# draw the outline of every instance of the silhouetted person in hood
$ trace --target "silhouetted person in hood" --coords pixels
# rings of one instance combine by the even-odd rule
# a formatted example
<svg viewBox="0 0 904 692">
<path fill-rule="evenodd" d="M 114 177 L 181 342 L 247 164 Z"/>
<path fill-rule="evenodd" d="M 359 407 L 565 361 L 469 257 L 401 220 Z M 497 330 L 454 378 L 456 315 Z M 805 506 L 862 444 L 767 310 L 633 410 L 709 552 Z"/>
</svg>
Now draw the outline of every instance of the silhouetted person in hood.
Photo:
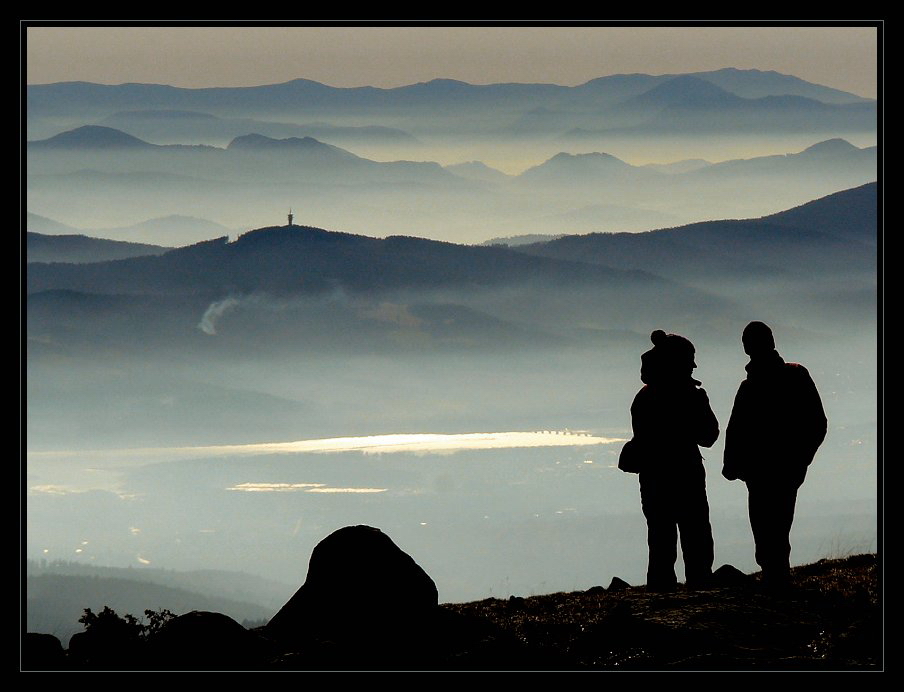
<svg viewBox="0 0 904 692">
<path fill-rule="evenodd" d="M 675 568 L 679 533 L 688 587 L 702 587 L 711 583 L 714 554 L 705 481 L 705 471 L 698 445 L 709 447 L 718 439 L 719 427 L 705 392 L 693 377 L 695 349 L 690 341 L 681 336 L 657 330 L 650 337 L 655 347 L 642 355 L 641 378 L 645 385 L 636 395 L 631 407 L 634 440 L 630 443 L 637 451 L 642 508 L 647 522 L 649 555 L 646 587 L 653 590 L 673 590 L 677 584 Z"/>
<path fill-rule="evenodd" d="M 761 322 L 751 322 L 744 330 L 742 337 L 743 348 L 750 360 L 746 367 L 747 377 L 739 386 L 726 432 L 723 469 L 722 474 L 728 480 L 740 479 L 747 484 L 749 517 L 755 544 L 755 558 L 762 570 L 764 582 L 777 586 L 787 584 L 790 578 L 790 534 L 798 489 L 804 481 L 808 467 L 827 433 L 827 421 L 818 391 L 806 367 L 796 363 L 786 363 L 777 352 L 771 328 Z"/>
</svg>

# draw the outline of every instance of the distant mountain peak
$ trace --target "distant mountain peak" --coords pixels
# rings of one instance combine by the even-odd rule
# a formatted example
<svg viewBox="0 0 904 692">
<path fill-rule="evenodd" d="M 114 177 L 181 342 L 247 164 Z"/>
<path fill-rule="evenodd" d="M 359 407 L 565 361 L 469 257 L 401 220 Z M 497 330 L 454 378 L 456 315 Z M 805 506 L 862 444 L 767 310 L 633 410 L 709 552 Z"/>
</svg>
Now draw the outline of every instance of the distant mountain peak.
<svg viewBox="0 0 904 692">
<path fill-rule="evenodd" d="M 282 83 L 276 84 L 276 86 L 283 85 L 295 85 L 299 86 L 308 85 L 327 86 L 324 83 L 309 79 L 305 78 L 295 78 Z M 269 86 L 275 86 L 273 85 L 266 85 Z"/>
<path fill-rule="evenodd" d="M 98 125 L 86 125 L 59 134 L 44 140 L 39 140 L 31 143 L 43 146 L 65 148 L 139 148 L 155 146 L 147 142 L 117 129 Z"/>
<path fill-rule="evenodd" d="M 261 147 L 305 146 L 309 147 L 318 144 L 323 144 L 317 140 L 309 136 L 278 139 L 255 133 L 248 133 L 234 138 L 229 144 L 227 148 Z"/>
<path fill-rule="evenodd" d="M 310 136 L 277 139 L 253 133 L 236 137 L 228 144 L 227 149 L 232 150 L 270 150 L 317 152 L 327 153 L 358 158 L 346 150 L 322 142 Z"/>
<path fill-rule="evenodd" d="M 580 159 L 589 160 L 593 159 L 602 160 L 611 160 L 620 161 L 620 159 L 610 154 L 603 152 L 591 152 L 574 154 L 566 152 L 560 152 L 549 159 L 550 161 L 555 160 Z"/>
<path fill-rule="evenodd" d="M 708 81 L 695 76 L 687 75 L 678 75 L 629 100 L 631 105 L 656 106 L 694 106 L 720 104 L 737 101 L 739 97 Z"/>
<path fill-rule="evenodd" d="M 519 177 L 524 180 L 567 180 L 576 175 L 587 179 L 586 176 L 609 176 L 636 170 L 631 165 L 610 154 L 599 152 L 595 152 L 575 154 L 564 152 L 560 152 L 546 161 L 523 172 Z"/>
<path fill-rule="evenodd" d="M 27 230 L 30 232 L 37 232 L 45 234 L 76 234 L 78 229 L 59 222 L 53 219 L 38 215 L 29 211 L 26 220 Z"/>
<path fill-rule="evenodd" d="M 786 76 L 774 70 L 762 70 L 754 68 L 741 69 L 734 67 L 726 67 L 700 74 L 738 74 L 761 75 L 777 75 Z"/>
<path fill-rule="evenodd" d="M 833 138 L 813 145 L 804 150 L 801 154 L 814 155 L 827 155 L 844 154 L 859 150 L 856 146 L 841 138 Z"/>
<path fill-rule="evenodd" d="M 870 100 L 853 94 L 803 80 L 798 77 L 771 70 L 743 69 L 731 67 L 712 71 L 692 73 L 693 75 L 710 82 L 732 93 L 745 98 L 760 98 L 770 96 L 783 96 L 792 95 L 801 96 L 827 103 L 839 104 L 865 102 Z"/>
<path fill-rule="evenodd" d="M 610 154 L 602 152 L 593 152 L 573 154 L 566 152 L 560 152 L 533 169 L 546 168 L 559 168 L 563 167 L 584 169 L 589 167 L 595 169 L 606 169 L 618 167 L 630 168 L 630 165 Z"/>
<path fill-rule="evenodd" d="M 449 78 L 436 78 L 423 83 L 435 86 L 473 86 L 466 82 Z"/>
<path fill-rule="evenodd" d="M 132 228 L 147 230 L 151 231 L 175 228 L 189 228 L 189 227 L 210 229 L 212 231 L 229 231 L 226 227 L 218 223 L 198 217 L 179 214 L 172 214 L 162 217 L 155 217 L 133 225 Z"/>
<path fill-rule="evenodd" d="M 359 236 L 338 231 L 333 231 L 311 226 L 294 224 L 279 226 L 270 226 L 253 229 L 239 235 L 234 242 L 237 247 L 257 247 L 278 245 L 287 243 L 292 244 L 302 243 L 314 240 L 339 242 L 351 240 L 366 239 L 366 236 Z"/>
</svg>

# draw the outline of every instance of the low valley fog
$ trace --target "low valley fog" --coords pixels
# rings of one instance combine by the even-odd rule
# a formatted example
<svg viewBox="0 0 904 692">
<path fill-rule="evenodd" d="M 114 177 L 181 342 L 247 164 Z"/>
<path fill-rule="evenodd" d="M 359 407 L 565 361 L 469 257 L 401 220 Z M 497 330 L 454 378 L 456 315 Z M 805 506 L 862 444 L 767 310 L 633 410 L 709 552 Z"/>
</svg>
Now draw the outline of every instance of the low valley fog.
<svg viewBox="0 0 904 692">
<path fill-rule="evenodd" d="M 801 490 L 792 538 L 794 564 L 878 548 L 879 237 L 876 102 L 772 73 L 727 70 L 679 76 L 630 75 L 571 88 L 537 85 L 472 86 L 442 80 L 395 90 L 333 89 L 305 81 L 246 90 L 193 90 L 147 85 L 31 85 L 28 93 L 25 405 L 25 505 L 28 560 L 133 570 L 224 570 L 248 576 L 247 599 L 273 610 L 303 582 L 312 548 L 326 535 L 348 524 L 380 527 L 436 581 L 441 603 L 585 589 L 620 577 L 635 585 L 645 580 L 647 549 L 637 478 L 616 469 L 619 450 L 631 436 L 630 405 L 640 385 L 639 362 L 655 328 L 684 335 L 696 345 L 697 371 L 724 433 L 737 387 L 745 375 L 740 331 L 752 319 L 771 324 L 781 356 L 807 366 L 822 396 L 830 429 Z M 743 484 L 721 478 L 722 435 L 704 454 L 717 562 L 756 572 Z M 277 595 L 254 590 L 252 577 L 275 581 Z"/>
</svg>

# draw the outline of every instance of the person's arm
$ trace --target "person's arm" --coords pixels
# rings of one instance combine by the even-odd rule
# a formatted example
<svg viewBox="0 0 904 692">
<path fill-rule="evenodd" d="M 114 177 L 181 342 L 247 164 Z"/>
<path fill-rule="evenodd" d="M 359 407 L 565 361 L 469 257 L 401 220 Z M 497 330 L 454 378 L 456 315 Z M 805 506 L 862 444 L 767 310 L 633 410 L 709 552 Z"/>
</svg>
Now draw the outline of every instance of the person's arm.
<svg viewBox="0 0 904 692">
<path fill-rule="evenodd" d="M 718 438 L 720 430 L 718 421 L 711 407 L 705 390 L 698 388 L 695 392 L 698 398 L 697 405 L 697 412 L 696 441 L 699 446 L 708 448 L 712 446 Z"/>
<path fill-rule="evenodd" d="M 800 376 L 800 408 L 801 414 L 804 418 L 802 428 L 803 435 L 802 440 L 804 448 L 801 452 L 805 455 L 807 466 L 811 463 L 818 449 L 826 437 L 828 426 L 828 422 L 821 399 L 815 384 L 805 366 L 798 365 Z"/>
<path fill-rule="evenodd" d="M 723 455 L 723 466 L 722 473 L 723 477 L 730 481 L 739 479 L 744 481 L 743 472 L 744 461 L 743 452 L 744 443 L 742 438 L 741 428 L 746 415 L 744 403 L 745 399 L 744 395 L 745 383 L 742 382 L 736 395 L 725 434 L 725 443 Z"/>
<path fill-rule="evenodd" d="M 631 406 L 632 431 L 635 438 L 642 438 L 649 437 L 651 433 L 650 428 L 650 419 L 648 401 L 649 394 L 647 384 L 636 394 Z"/>
</svg>

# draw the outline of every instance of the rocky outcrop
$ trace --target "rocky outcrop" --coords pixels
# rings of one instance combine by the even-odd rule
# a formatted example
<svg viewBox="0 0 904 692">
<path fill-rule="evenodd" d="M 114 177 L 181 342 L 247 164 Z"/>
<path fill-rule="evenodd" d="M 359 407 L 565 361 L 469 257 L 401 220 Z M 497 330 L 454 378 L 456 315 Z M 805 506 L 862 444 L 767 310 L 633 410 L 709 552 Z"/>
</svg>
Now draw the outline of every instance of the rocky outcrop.
<svg viewBox="0 0 904 692">
<path fill-rule="evenodd" d="M 438 609 L 438 593 L 435 583 L 417 563 L 378 528 L 360 525 L 339 529 L 322 540 L 312 552 L 305 582 L 264 628 L 265 635 L 278 641 L 385 641 L 385 637 L 417 632 L 436 616 Z"/>
<path fill-rule="evenodd" d="M 169 621 L 148 639 L 147 654 L 150 660 L 163 661 L 172 669 L 205 669 L 209 670 L 258 669 L 268 663 L 273 653 L 272 646 L 263 637 L 247 629 L 231 618 L 219 613 L 203 611 L 192 611 Z"/>
<path fill-rule="evenodd" d="M 617 576 L 612 579 L 608 588 L 609 592 L 623 591 L 631 588 L 630 584 Z"/>
<path fill-rule="evenodd" d="M 306 581 L 267 626 L 249 630 L 223 614 L 197 611 L 173 618 L 169 612 L 144 626 L 107 608 L 97 614 L 85 612 L 86 631 L 73 637 L 65 655 L 55 636 L 30 634 L 23 639 L 23 667 L 27 670 L 617 670 L 828 670 L 881 668 L 883 651 L 881 598 L 878 556 L 862 555 L 793 568 L 793 584 L 780 594 L 765 588 L 758 575 L 746 575 L 727 565 L 716 571 L 711 589 L 681 587 L 663 594 L 614 579 L 607 590 L 598 585 L 586 591 L 440 605 L 433 580 L 380 530 L 363 525 L 343 528 L 324 539 L 313 551 Z"/>
<path fill-rule="evenodd" d="M 750 582 L 751 577 L 745 574 L 730 564 L 725 564 L 714 571 L 713 576 L 714 585 L 720 587 L 733 587 L 741 586 Z"/>
<path fill-rule="evenodd" d="M 67 664 L 66 653 L 59 639 L 51 634 L 30 632 L 24 636 L 22 644 L 22 666 L 24 670 L 55 670 L 64 669 Z"/>
</svg>

